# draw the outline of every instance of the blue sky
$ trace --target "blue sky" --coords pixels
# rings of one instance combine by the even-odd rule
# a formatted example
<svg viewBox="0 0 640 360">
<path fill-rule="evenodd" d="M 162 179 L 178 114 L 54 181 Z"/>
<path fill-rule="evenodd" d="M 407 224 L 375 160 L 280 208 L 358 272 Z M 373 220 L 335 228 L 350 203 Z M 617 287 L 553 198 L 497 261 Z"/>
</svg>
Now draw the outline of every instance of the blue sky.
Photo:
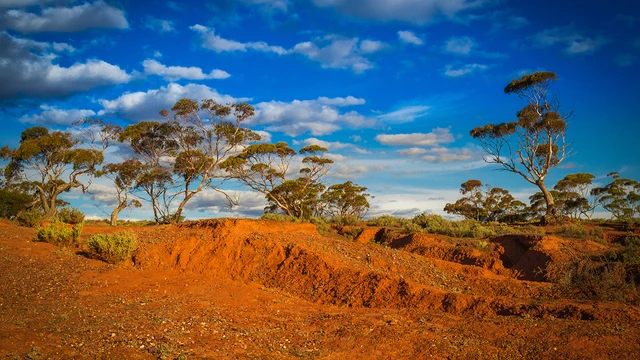
<svg viewBox="0 0 640 360">
<path fill-rule="evenodd" d="M 637 112 L 640 89 L 640 10 L 633 1 L 544 1 L 530 2 L 499 0 L 307 0 L 133 1 L 0 0 L 0 119 L 4 126 L 0 143 L 15 146 L 22 130 L 35 124 L 63 130 L 78 118 L 96 116 L 124 125 L 144 120 L 161 120 L 157 113 L 183 97 L 198 99 L 211 98 L 223 102 L 246 101 L 258 109 L 249 126 L 273 141 L 285 141 L 295 148 L 316 143 L 326 146 L 336 161 L 327 184 L 350 180 L 367 187 L 373 196 L 371 214 L 408 215 L 424 211 L 441 213 L 445 203 L 457 200 L 459 185 L 470 178 L 508 189 L 522 201 L 537 190 L 520 177 L 483 162 L 481 149 L 468 133 L 474 126 L 513 120 L 523 101 L 503 93 L 504 86 L 512 79 L 537 70 L 555 71 L 559 78 L 552 88 L 566 110 L 575 111 L 566 133 L 575 154 L 550 173 L 547 183 L 552 185 L 568 173 L 591 172 L 604 185 L 607 172 L 618 171 L 625 177 L 640 179 L 637 135 L 640 131 Z M 243 187 L 231 186 L 241 197 L 241 206 L 229 213 L 217 193 L 202 194 L 188 206 L 188 218 L 257 214 L 263 206 L 262 197 L 247 192 Z M 104 217 L 110 210 L 110 188 L 107 181 L 95 180 L 90 197 L 67 193 L 66 199 L 89 215 Z M 132 218 L 148 218 L 148 208 L 123 214 Z M 108 159 L 120 160 L 121 149 L 111 148 Z"/>
</svg>

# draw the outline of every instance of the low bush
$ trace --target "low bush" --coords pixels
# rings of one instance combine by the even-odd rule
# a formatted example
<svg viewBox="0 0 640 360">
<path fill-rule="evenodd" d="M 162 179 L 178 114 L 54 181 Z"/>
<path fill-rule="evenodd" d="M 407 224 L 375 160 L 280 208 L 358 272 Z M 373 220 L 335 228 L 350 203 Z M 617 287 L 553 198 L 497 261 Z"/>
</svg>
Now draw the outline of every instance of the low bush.
<svg viewBox="0 0 640 360">
<path fill-rule="evenodd" d="M 301 220 L 295 217 L 274 213 L 266 213 L 262 215 L 260 219 L 265 220 L 273 221 L 292 222 L 301 222 Z"/>
<path fill-rule="evenodd" d="M 59 246 L 77 246 L 79 243 L 79 238 L 82 231 L 82 223 L 71 227 L 55 219 L 44 227 L 38 227 L 36 234 L 36 241 L 50 243 Z"/>
<path fill-rule="evenodd" d="M 598 227 L 587 228 L 578 224 L 571 225 L 563 226 L 557 235 L 567 238 L 577 239 L 590 240 L 601 242 L 604 240 L 604 233 L 602 229 Z"/>
<path fill-rule="evenodd" d="M 22 212 L 17 215 L 16 220 L 21 226 L 30 227 L 36 227 L 41 223 L 44 218 L 43 212 L 38 209 L 32 208 Z"/>
<path fill-rule="evenodd" d="M 91 237 L 88 243 L 90 257 L 113 264 L 120 263 L 130 259 L 137 245 L 137 240 L 135 234 L 125 231 L 112 234 L 98 234 Z"/>
<path fill-rule="evenodd" d="M 593 300 L 603 300 L 630 303 L 638 303 L 640 299 L 640 292 L 628 265 L 624 263 L 615 261 L 601 261 L 602 259 L 583 258 L 569 263 L 549 265 L 546 270 L 547 278 L 554 283 L 554 287 L 560 294 L 571 298 Z"/>
<path fill-rule="evenodd" d="M 66 207 L 59 210 L 57 215 L 58 219 L 65 223 L 70 224 L 74 224 L 72 225 L 83 223 L 85 218 L 85 214 L 79 210 L 74 208 L 66 208 Z"/>
<path fill-rule="evenodd" d="M 491 227 L 485 226 L 474 220 L 451 221 L 446 219 L 441 216 L 433 214 L 423 214 L 416 215 L 411 221 L 411 225 L 404 225 L 405 231 L 412 232 L 418 232 L 418 231 L 461 238 L 485 238 L 497 234 Z"/>
<path fill-rule="evenodd" d="M 351 228 L 350 228 L 341 234 L 344 236 L 344 237 L 350 240 L 354 240 L 355 239 L 363 232 L 363 228 L 359 227 L 353 227 Z"/>
<path fill-rule="evenodd" d="M 410 220 L 401 218 L 397 218 L 390 215 L 382 215 L 382 216 L 374 218 L 367 220 L 367 225 L 371 226 L 384 227 L 401 227 L 410 222 Z"/>
<path fill-rule="evenodd" d="M 328 221 L 331 223 L 336 225 L 340 227 L 345 226 L 357 225 L 360 222 L 358 217 L 354 215 L 347 215 L 343 216 L 337 216 L 333 217 Z"/>
<path fill-rule="evenodd" d="M 316 226 L 317 232 L 324 235 L 329 233 L 331 229 L 330 224 L 322 217 L 311 217 L 309 221 Z"/>
</svg>

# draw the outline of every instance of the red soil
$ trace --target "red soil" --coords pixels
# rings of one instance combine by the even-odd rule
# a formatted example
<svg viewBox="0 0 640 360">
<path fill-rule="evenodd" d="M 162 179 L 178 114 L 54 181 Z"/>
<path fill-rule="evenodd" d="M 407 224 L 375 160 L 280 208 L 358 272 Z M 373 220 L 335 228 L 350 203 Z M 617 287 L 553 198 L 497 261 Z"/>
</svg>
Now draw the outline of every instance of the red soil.
<svg viewBox="0 0 640 360">
<path fill-rule="evenodd" d="M 404 235 L 377 228 L 366 229 L 355 241 L 318 235 L 313 225 L 250 220 L 225 219 L 191 222 L 176 226 L 119 227 L 84 226 L 83 240 L 94 234 L 128 229 L 136 233 L 141 243 L 132 263 L 116 266 L 83 257 L 82 249 L 68 250 L 32 241 L 35 231 L 0 221 L 0 357 L 89 358 L 321 358 L 338 359 L 367 358 L 463 358 L 634 359 L 640 357 L 640 307 L 617 303 L 577 301 L 556 296 L 542 271 L 548 263 L 565 261 L 576 255 L 603 252 L 607 247 L 597 243 L 545 237 L 511 236 L 495 237 L 484 242 L 421 234 Z"/>
</svg>

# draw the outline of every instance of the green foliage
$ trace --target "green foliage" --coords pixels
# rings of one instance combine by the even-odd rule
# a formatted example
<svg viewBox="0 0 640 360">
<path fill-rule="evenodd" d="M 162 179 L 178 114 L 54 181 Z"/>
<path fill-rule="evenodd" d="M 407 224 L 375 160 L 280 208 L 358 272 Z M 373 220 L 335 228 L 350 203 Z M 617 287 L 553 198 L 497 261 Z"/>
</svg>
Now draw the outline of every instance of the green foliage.
<svg viewBox="0 0 640 360">
<path fill-rule="evenodd" d="M 485 223 L 498 221 L 509 222 L 522 221 L 526 220 L 525 204 L 517 200 L 506 190 L 499 188 L 492 188 L 488 185 L 486 191 L 482 191 L 482 183 L 478 180 L 469 180 L 461 185 L 461 194 L 464 196 L 453 204 L 446 204 L 444 211 L 448 213 L 462 216 L 467 219 L 471 219 Z"/>
<path fill-rule="evenodd" d="M 14 217 L 23 209 L 30 203 L 34 200 L 33 196 L 24 192 L 20 190 L 15 190 L 7 188 L 0 188 L 0 218 L 5 218 L 9 219 Z"/>
<path fill-rule="evenodd" d="M 45 242 L 60 246 L 75 246 L 79 245 L 79 237 L 82 231 L 82 223 L 71 227 L 58 220 L 54 220 L 49 223 L 43 228 L 38 227 L 36 234 L 36 241 Z"/>
<path fill-rule="evenodd" d="M 291 216 L 275 213 L 264 213 L 261 217 L 260 219 L 263 220 L 273 221 L 290 222 L 300 222 L 302 221 L 298 218 Z"/>
<path fill-rule="evenodd" d="M 567 225 L 562 227 L 558 234 L 558 235 L 566 238 L 590 240 L 600 242 L 604 241 L 604 231 L 599 227 L 594 227 L 590 228 L 583 226 L 579 224 L 573 224 L 571 225 Z"/>
<path fill-rule="evenodd" d="M 599 197 L 599 201 L 603 208 L 611 212 L 614 217 L 618 220 L 632 220 L 636 218 L 640 215 L 640 182 L 629 179 L 621 178 L 616 171 L 607 175 L 612 178 L 612 182 L 605 186 L 600 188 L 596 188 L 592 190 L 592 194 Z"/>
<path fill-rule="evenodd" d="M 43 212 L 39 209 L 34 208 L 30 208 L 22 212 L 17 215 L 16 220 L 21 226 L 30 227 L 35 227 L 39 225 L 43 221 L 44 217 Z"/>
<path fill-rule="evenodd" d="M 448 236 L 462 238 L 486 238 L 497 233 L 490 227 L 484 226 L 480 223 L 474 220 L 453 221 L 447 220 L 440 216 L 433 214 L 427 214 L 423 213 L 414 217 L 411 222 L 419 227 L 420 231 L 428 233 L 445 235 Z M 416 228 L 415 226 L 405 227 L 412 230 Z"/>
<path fill-rule="evenodd" d="M 547 98 L 548 86 L 558 78 L 553 72 L 536 72 L 514 80 L 503 89 L 507 95 L 513 93 L 528 102 L 517 114 L 517 120 L 509 123 L 482 125 L 471 130 L 470 135 L 481 142 L 483 149 L 490 155 L 488 161 L 498 164 L 504 169 L 519 175 L 532 184 L 538 186 L 543 193 L 548 195 L 544 197 L 547 214 L 555 216 L 556 212 L 553 196 L 549 193 L 544 182 L 551 168 L 561 163 L 569 153 L 569 144 L 565 143 L 566 120 L 567 115 L 560 115 L 557 101 Z"/>
<path fill-rule="evenodd" d="M 69 208 L 65 207 L 60 210 L 57 215 L 58 219 L 63 222 L 67 224 L 73 224 L 71 225 L 79 224 L 84 222 L 85 214 L 79 210 L 74 208 Z"/>
<path fill-rule="evenodd" d="M 124 231 L 111 234 L 97 234 L 91 237 L 88 242 L 89 254 L 92 258 L 101 260 L 113 264 L 120 263 L 130 259 L 137 245 L 137 240 L 135 234 Z"/>
<path fill-rule="evenodd" d="M 329 222 L 338 226 L 342 227 L 343 226 L 357 225 L 360 221 L 359 217 L 355 215 L 345 215 L 343 216 L 335 216 L 330 219 Z"/>
<path fill-rule="evenodd" d="M 383 215 L 378 217 L 369 219 L 367 221 L 368 226 L 386 227 L 400 227 L 405 224 L 411 222 L 407 219 L 397 218 L 390 215 Z"/>
<path fill-rule="evenodd" d="M 319 233 L 323 235 L 330 233 L 331 229 L 331 227 L 329 223 L 322 217 L 312 217 L 309 219 L 310 223 L 311 223 L 315 225 L 318 232 Z"/>
<path fill-rule="evenodd" d="M 370 196 L 367 192 L 367 188 L 353 184 L 350 180 L 342 184 L 336 184 L 329 187 L 321 196 L 321 200 L 323 203 L 325 213 L 330 216 L 337 217 L 354 217 L 358 220 L 363 218 L 366 214 L 370 206 L 368 199 Z"/>
<path fill-rule="evenodd" d="M 349 240 L 353 240 L 357 238 L 363 231 L 363 228 L 359 227 L 351 227 L 342 233 L 342 236 Z"/>
</svg>

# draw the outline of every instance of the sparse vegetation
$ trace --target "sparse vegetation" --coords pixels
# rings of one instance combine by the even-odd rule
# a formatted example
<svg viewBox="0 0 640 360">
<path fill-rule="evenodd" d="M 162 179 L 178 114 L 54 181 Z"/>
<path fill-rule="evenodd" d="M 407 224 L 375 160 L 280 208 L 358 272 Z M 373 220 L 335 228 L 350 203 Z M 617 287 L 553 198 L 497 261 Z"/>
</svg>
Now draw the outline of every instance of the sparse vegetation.
<svg viewBox="0 0 640 360">
<path fill-rule="evenodd" d="M 74 225 L 79 224 L 84 222 L 85 214 L 79 210 L 74 208 L 69 208 L 65 207 L 65 208 L 60 209 L 57 216 L 59 220 L 65 223 Z"/>
<path fill-rule="evenodd" d="M 137 245 L 137 240 L 135 234 L 125 231 L 112 234 L 98 234 L 91 237 L 88 243 L 89 251 L 89 255 L 93 258 L 98 259 L 113 264 L 117 264 L 130 259 Z"/>
<path fill-rule="evenodd" d="M 50 243 L 59 246 L 65 246 L 67 247 L 79 245 L 79 237 L 82 231 L 83 226 L 80 224 L 70 226 L 58 220 L 54 220 L 42 227 L 38 227 L 36 234 L 36 241 Z"/>
<path fill-rule="evenodd" d="M 600 242 L 604 241 L 604 231 L 599 227 L 591 227 L 591 228 L 578 224 L 573 224 L 564 226 L 563 226 L 557 234 L 558 235 L 567 238 L 589 240 Z"/>
<path fill-rule="evenodd" d="M 30 227 L 35 227 L 39 225 L 42 221 L 44 219 L 44 215 L 42 211 L 38 209 L 34 208 L 30 208 L 30 209 L 23 211 L 16 216 L 16 220 L 21 226 Z"/>
</svg>

